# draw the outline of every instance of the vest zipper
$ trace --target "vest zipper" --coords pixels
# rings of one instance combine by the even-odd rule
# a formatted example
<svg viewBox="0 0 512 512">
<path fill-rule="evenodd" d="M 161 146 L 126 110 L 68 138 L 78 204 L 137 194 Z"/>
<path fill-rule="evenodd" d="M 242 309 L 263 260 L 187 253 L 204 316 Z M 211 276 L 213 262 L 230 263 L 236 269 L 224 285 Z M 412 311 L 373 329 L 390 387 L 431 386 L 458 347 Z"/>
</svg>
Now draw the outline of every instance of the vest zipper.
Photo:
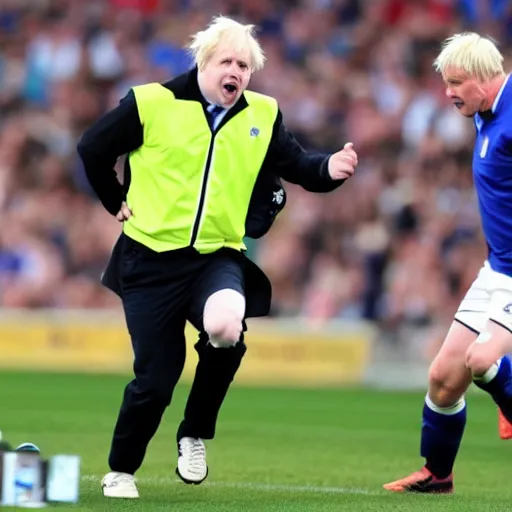
<svg viewBox="0 0 512 512">
<path fill-rule="evenodd" d="M 193 227 L 191 236 L 190 245 L 193 247 L 197 237 L 201 220 L 202 212 L 204 205 L 208 180 L 212 157 L 213 149 L 214 145 L 215 133 L 213 133 L 212 137 L 208 151 L 202 185 L 199 203 Z"/>
</svg>

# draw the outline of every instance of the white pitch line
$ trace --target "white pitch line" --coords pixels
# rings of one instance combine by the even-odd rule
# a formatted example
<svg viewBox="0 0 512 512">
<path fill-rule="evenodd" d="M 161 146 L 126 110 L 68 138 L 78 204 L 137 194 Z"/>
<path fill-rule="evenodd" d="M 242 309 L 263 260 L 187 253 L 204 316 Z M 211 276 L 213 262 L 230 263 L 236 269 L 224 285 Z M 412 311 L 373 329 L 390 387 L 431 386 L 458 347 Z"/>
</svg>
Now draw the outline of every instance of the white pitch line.
<svg viewBox="0 0 512 512">
<path fill-rule="evenodd" d="M 383 493 L 373 490 L 361 488 L 329 486 L 274 484 L 270 484 L 251 482 L 221 482 L 211 481 L 201 484 L 201 487 L 237 488 L 240 489 L 257 490 L 271 492 L 306 493 L 325 494 L 341 494 L 364 495 L 379 495 Z M 158 485 L 169 485 L 184 484 L 181 480 L 169 477 L 144 477 L 136 478 L 137 482 Z M 81 480 L 88 482 L 100 482 L 102 476 L 92 475 L 82 475 Z"/>
</svg>

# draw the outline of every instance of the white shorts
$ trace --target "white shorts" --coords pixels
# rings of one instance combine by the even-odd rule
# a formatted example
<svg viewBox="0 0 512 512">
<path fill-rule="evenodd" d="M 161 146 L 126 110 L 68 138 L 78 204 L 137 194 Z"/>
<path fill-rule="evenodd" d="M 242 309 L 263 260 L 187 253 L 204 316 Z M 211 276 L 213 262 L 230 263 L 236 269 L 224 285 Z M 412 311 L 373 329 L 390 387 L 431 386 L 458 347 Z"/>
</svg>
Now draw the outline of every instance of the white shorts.
<svg viewBox="0 0 512 512">
<path fill-rule="evenodd" d="M 493 271 L 488 262 L 486 261 L 463 299 L 454 318 L 472 330 L 478 333 L 482 332 L 485 328 L 486 323 L 490 319 L 496 322 L 512 332 L 512 277 Z"/>
</svg>

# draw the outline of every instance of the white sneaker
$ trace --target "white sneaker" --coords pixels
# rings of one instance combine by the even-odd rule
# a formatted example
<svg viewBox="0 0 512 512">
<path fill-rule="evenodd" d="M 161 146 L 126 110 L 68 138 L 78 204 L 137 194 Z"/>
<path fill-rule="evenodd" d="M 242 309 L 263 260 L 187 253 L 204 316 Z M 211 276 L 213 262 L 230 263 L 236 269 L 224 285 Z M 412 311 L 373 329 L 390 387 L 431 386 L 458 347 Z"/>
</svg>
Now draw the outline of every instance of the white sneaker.
<svg viewBox="0 0 512 512">
<path fill-rule="evenodd" d="M 178 453 L 179 451 L 178 464 L 176 470 L 177 475 L 187 484 L 199 484 L 205 480 L 208 474 L 208 467 L 206 461 L 206 446 L 201 438 L 183 437 L 178 443 Z"/>
<path fill-rule="evenodd" d="M 103 493 L 105 497 L 122 498 L 139 498 L 139 493 L 135 483 L 135 479 L 133 475 L 119 472 L 108 472 L 103 478 L 101 482 Z"/>
</svg>

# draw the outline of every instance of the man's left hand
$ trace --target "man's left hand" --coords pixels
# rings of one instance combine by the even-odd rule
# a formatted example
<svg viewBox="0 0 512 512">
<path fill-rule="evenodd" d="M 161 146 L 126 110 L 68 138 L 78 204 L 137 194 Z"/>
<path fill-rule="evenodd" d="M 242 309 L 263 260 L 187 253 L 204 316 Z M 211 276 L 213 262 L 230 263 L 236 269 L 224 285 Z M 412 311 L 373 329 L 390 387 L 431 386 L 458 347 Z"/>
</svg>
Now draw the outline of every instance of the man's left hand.
<svg viewBox="0 0 512 512">
<path fill-rule="evenodd" d="M 334 180 L 346 179 L 352 176 L 358 163 L 357 155 L 353 147 L 353 143 L 349 142 L 345 144 L 343 149 L 335 153 L 329 158 L 328 165 L 328 170 L 330 177 Z"/>
</svg>

